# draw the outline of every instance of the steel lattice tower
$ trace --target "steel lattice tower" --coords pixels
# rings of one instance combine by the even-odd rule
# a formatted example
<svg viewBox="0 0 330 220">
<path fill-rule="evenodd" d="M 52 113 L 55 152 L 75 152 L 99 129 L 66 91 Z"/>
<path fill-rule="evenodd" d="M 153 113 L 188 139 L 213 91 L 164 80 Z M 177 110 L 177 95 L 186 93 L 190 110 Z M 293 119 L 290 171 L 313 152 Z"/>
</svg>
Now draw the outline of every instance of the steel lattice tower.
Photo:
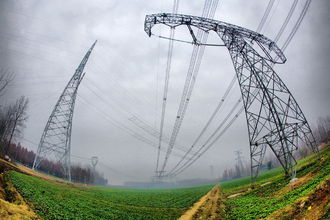
<svg viewBox="0 0 330 220">
<path fill-rule="evenodd" d="M 93 49 L 97 41 L 95 41 L 84 57 L 70 80 L 63 91 L 58 100 L 48 120 L 42 135 L 38 148 L 37 153 L 33 165 L 33 169 L 38 169 L 43 159 L 49 159 L 57 161 L 61 164 L 65 177 L 71 182 L 70 162 L 71 142 L 72 123 L 75 101 L 79 85 L 84 77 L 85 73 L 83 73 L 84 68 Z"/>
<path fill-rule="evenodd" d="M 251 170 L 251 177 L 253 182 L 256 178 L 265 153 L 266 147 L 268 147 L 272 150 L 284 169 L 286 174 L 295 177 L 295 166 L 296 162 L 292 152 L 297 149 L 299 144 L 304 143 L 314 152 L 318 152 L 314 138 L 309 125 L 303 113 L 287 87 L 272 68 L 275 63 L 285 63 L 286 59 L 284 55 L 277 45 L 272 41 L 259 33 L 234 25 L 214 20 L 201 17 L 177 14 L 161 13 L 161 14 L 146 15 L 144 30 L 150 36 L 152 35 L 151 28 L 157 24 L 163 24 L 172 28 L 182 25 L 186 25 L 190 31 L 192 26 L 207 32 L 214 31 L 221 38 L 228 50 L 232 60 L 236 73 L 243 101 L 246 116 L 250 146 Z M 194 40 L 192 44 L 202 44 Z"/>
</svg>

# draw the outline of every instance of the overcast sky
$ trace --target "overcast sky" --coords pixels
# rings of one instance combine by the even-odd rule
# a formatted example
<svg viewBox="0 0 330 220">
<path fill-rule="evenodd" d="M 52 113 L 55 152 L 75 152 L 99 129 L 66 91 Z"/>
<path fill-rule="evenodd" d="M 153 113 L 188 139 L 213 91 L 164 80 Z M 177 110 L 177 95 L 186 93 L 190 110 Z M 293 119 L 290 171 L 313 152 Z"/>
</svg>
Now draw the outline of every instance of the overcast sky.
<svg viewBox="0 0 330 220">
<path fill-rule="evenodd" d="M 26 147 L 35 151 L 48 118 L 60 94 L 94 40 L 98 40 L 85 69 L 86 75 L 79 88 L 73 121 L 72 142 L 72 155 L 87 158 L 98 156 L 100 162 L 97 167 L 107 176 L 111 184 L 121 184 L 125 181 L 149 181 L 154 174 L 157 152 L 156 148 L 139 141 L 126 132 L 118 128 L 118 122 L 156 143 L 156 139 L 146 133 L 128 119 L 136 117 L 159 131 L 161 103 L 165 72 L 168 41 L 153 37 L 149 38 L 142 28 L 146 14 L 172 11 L 173 0 L 148 1 L 142 0 L 128 0 L 124 1 L 108 0 L 83 1 L 79 0 L 54 1 L 36 0 L 1 0 L 0 5 L 0 68 L 10 69 L 15 75 L 15 80 L 8 90 L 3 103 L 13 103 L 18 96 L 25 95 L 30 99 L 28 112 L 29 116 L 23 139 L 18 140 Z M 305 18 L 297 33 L 285 52 L 287 59 L 286 64 L 274 66 L 276 71 L 286 84 L 298 102 L 310 124 L 314 125 L 318 117 L 330 115 L 329 54 L 330 44 L 329 19 L 330 4 L 328 0 L 313 0 Z M 220 47 L 207 47 L 188 109 L 177 140 L 180 145 L 187 148 L 198 134 L 222 96 L 234 74 L 234 70 L 227 49 Z M 235 157 L 234 150 L 241 150 L 246 161 L 249 161 L 249 149 L 246 122 L 243 113 L 227 133 L 201 158 L 177 178 L 211 178 L 210 166 L 214 167 L 213 177 L 219 177 L 225 168 L 233 165 Z M 165 135 L 170 136 L 184 83 L 192 50 L 192 45 L 175 42 L 165 121 Z M 253 30 L 257 28 L 268 2 L 264 0 L 219 0 L 219 4 L 215 15 L 215 19 L 241 26 Z M 293 1 L 276 0 L 273 8 L 262 32 L 266 36 L 273 39 L 281 26 Z M 204 1 L 180 0 L 178 13 L 200 16 L 202 12 Z M 206 134 L 209 134 L 219 124 L 240 96 L 239 87 L 237 81 L 227 103 Z M 294 15 L 278 44 L 281 46 L 288 35 L 302 10 L 305 0 L 300 0 Z M 178 159 L 175 154 L 183 154 L 176 147 L 170 158 L 167 170 L 171 168 Z M 73 163 L 88 164 L 89 160 L 72 157 Z M 163 27 L 155 29 L 155 33 L 167 36 L 167 30 Z M 208 42 L 220 43 L 216 36 L 211 34 Z M 177 37 L 186 39 L 187 29 L 185 34 L 177 33 Z"/>
</svg>

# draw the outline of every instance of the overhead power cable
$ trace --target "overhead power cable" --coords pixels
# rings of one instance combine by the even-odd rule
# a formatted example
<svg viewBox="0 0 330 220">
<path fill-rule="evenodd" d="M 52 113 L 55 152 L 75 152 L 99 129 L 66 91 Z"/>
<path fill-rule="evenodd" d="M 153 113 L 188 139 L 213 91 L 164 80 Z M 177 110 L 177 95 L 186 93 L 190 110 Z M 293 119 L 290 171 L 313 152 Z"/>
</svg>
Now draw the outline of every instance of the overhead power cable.
<svg viewBox="0 0 330 220">
<path fill-rule="evenodd" d="M 103 94 L 105 93 L 95 84 L 95 83 L 90 80 L 86 79 L 85 87 L 93 94 L 101 97 L 100 100 L 104 103 L 110 106 L 111 106 L 112 109 L 117 108 L 122 113 L 125 118 L 130 118 L 132 117 L 137 118 L 142 121 L 144 121 L 145 124 L 149 124 L 143 120 L 137 113 L 133 113 L 130 108 L 130 105 L 127 105 L 128 100 L 125 101 L 127 102 L 121 102 L 121 100 L 117 101 L 119 100 L 106 99 L 105 96 L 99 95 L 100 93 Z M 93 85 L 93 87 L 92 88 L 89 84 Z M 98 94 L 96 91 L 97 89 L 99 92 Z M 112 103 L 112 104 L 109 102 L 110 100 Z"/>
<path fill-rule="evenodd" d="M 268 4 L 261 20 L 257 28 L 256 32 L 258 32 L 259 33 L 263 28 L 266 22 L 272 8 L 274 4 L 275 0 L 270 0 L 268 3 Z"/>
<path fill-rule="evenodd" d="M 311 0 L 307 0 L 301 13 L 298 19 L 293 28 L 288 37 L 284 43 L 281 49 L 283 51 L 285 50 L 290 43 L 300 26 L 307 12 L 311 2 Z"/>
<path fill-rule="evenodd" d="M 277 0 L 276 5 L 275 2 L 270 13 L 266 22 L 263 28 L 262 29 L 263 31 L 261 32 L 266 32 L 268 27 L 269 27 L 269 25 L 271 22 L 273 18 L 276 13 L 276 11 L 281 1 L 282 0 Z"/>
<path fill-rule="evenodd" d="M 138 118 L 133 116 L 134 117 L 127 119 L 130 121 L 150 135 L 158 139 L 160 134 L 159 131 L 158 131 L 149 125 L 145 123 L 145 122 Z M 177 144 L 176 143 L 176 148 L 184 152 L 187 152 L 187 148 L 181 145 Z M 168 144 L 170 140 L 170 138 L 164 135 L 162 140 L 163 142 Z M 193 153 L 192 151 L 191 153 Z"/>
<path fill-rule="evenodd" d="M 175 170 L 180 164 L 175 166 L 167 175 L 174 175 L 174 176 L 178 175 L 188 168 L 189 167 L 199 158 L 217 141 L 234 122 L 243 111 L 244 109 L 244 105 L 238 112 L 230 121 L 222 132 L 206 147 L 205 146 L 203 152 L 202 149 L 204 148 L 200 148 L 193 157 L 189 158 L 182 166 Z M 289 44 L 300 25 L 308 9 L 311 2 L 311 0 L 307 0 L 303 9 L 299 17 L 299 18 L 286 41 L 289 43 L 283 45 L 282 50 L 284 51 L 288 44 Z M 293 3 L 287 16 L 277 35 L 277 40 L 280 38 L 283 33 L 284 30 L 292 16 L 292 14 L 296 7 L 297 1 L 293 2 Z M 268 8 L 270 4 L 274 4 L 270 1 L 267 8 Z M 266 12 L 271 10 L 266 9 Z M 270 9 L 273 6 L 271 5 Z"/>
<path fill-rule="evenodd" d="M 115 119 L 111 116 L 105 112 L 99 109 L 93 105 L 86 99 L 80 95 L 78 94 L 79 99 L 77 100 L 84 103 L 84 105 L 97 112 L 99 116 L 106 120 L 107 121 L 112 125 L 118 128 L 136 139 L 149 145 L 153 147 L 157 148 L 157 144 L 145 137 L 136 132 L 124 124 Z M 182 155 L 178 153 L 175 153 L 175 156 L 180 157 L 182 157 Z M 166 149 L 162 148 L 161 151 L 166 151 Z M 99 95 L 95 95 L 99 98 L 101 97 Z"/>
<path fill-rule="evenodd" d="M 211 140 L 207 140 L 199 149 L 195 154 L 195 155 L 191 157 L 179 168 L 174 172 L 173 172 L 168 175 L 174 176 L 178 175 L 188 168 L 189 167 L 217 142 L 220 138 L 230 127 L 236 120 L 241 113 L 242 113 L 244 109 L 244 105 L 243 105 L 225 127 L 211 143 L 207 146 L 205 145 Z M 210 137 L 209 139 L 214 137 L 217 132 L 218 131 L 223 127 L 225 123 L 236 109 L 239 105 L 238 105 L 240 101 L 241 103 L 242 98 L 240 98 L 236 103 L 235 105 L 230 111 L 226 117 L 220 124 L 216 130 Z M 252 101 L 256 98 L 255 94 L 256 94 L 258 90 L 256 88 L 252 93 Z"/>
<path fill-rule="evenodd" d="M 107 168 L 109 170 L 122 176 L 128 177 L 131 178 L 137 178 L 130 175 L 126 174 L 125 174 L 121 171 L 119 171 L 107 165 L 101 161 L 99 161 L 99 164 L 101 164 Z M 89 161 L 92 159 L 89 157 L 85 157 L 77 155 L 70 154 L 71 157 L 77 158 L 83 160 Z M 27 141 L 27 142 L 36 146 L 38 146 L 38 144 L 33 141 L 30 140 L 26 138 L 22 137 L 23 140 Z"/>
<path fill-rule="evenodd" d="M 293 12 L 294 12 L 298 2 L 298 0 L 294 0 L 294 2 L 292 4 L 288 14 L 287 15 L 285 20 L 277 34 L 274 40 L 275 43 L 277 43 L 287 26 L 293 14 Z"/>
<path fill-rule="evenodd" d="M 160 156 L 160 152 L 162 141 L 163 132 L 165 115 L 166 108 L 167 102 L 167 98 L 169 83 L 170 74 L 172 58 L 173 50 L 173 41 L 171 40 L 170 39 L 168 49 L 167 60 L 165 76 L 165 80 L 163 96 L 162 109 L 161 113 L 160 128 L 160 134 L 158 144 L 157 158 L 156 165 L 156 175 L 158 175 L 159 160 Z M 179 4 L 179 0 L 174 0 L 173 6 L 172 13 L 176 14 L 178 10 Z M 171 28 L 170 33 L 170 38 L 173 39 L 175 34 L 175 28 Z"/>
<path fill-rule="evenodd" d="M 208 137 L 204 144 L 199 147 L 199 149 L 196 154 L 187 160 L 180 168 L 175 171 L 171 171 L 175 173 L 176 173 L 180 171 L 182 168 L 188 165 L 190 161 L 194 160 L 195 157 L 199 158 L 201 156 L 200 152 L 204 152 L 202 150 L 206 148 L 208 149 L 211 147 L 208 145 L 210 141 L 211 143 L 215 143 L 213 141 L 211 142 L 211 141 L 217 134 L 220 130 L 225 124 L 231 116 L 235 111 L 239 105 L 242 100 L 241 97 L 235 104 L 224 119 L 222 121 L 212 134 Z M 218 137 L 217 140 L 219 139 Z"/>
<path fill-rule="evenodd" d="M 170 172 L 171 173 L 174 171 L 191 152 L 198 142 L 203 135 L 206 131 L 223 105 L 224 101 L 227 100 L 227 97 L 233 86 L 236 80 L 236 73 L 230 82 L 230 83 L 228 87 L 214 111 L 209 119 L 197 137 L 189 149 L 176 165 L 174 166 Z"/>
<path fill-rule="evenodd" d="M 161 170 L 160 175 L 164 173 L 165 168 L 173 148 L 183 120 L 194 86 L 201 62 L 204 52 L 205 48 L 205 44 L 208 37 L 208 33 L 198 28 L 196 39 L 202 43 L 201 45 L 194 45 L 192 54 L 185 82 L 183 91 L 180 102 L 179 107 L 173 129 L 168 147 Z M 202 17 L 208 17 L 213 18 L 218 4 L 218 0 L 206 0 L 204 6 L 203 10 Z M 190 29 L 193 39 L 194 37 L 191 29 Z M 187 25 L 188 29 L 191 26 Z"/>
<path fill-rule="evenodd" d="M 99 161 L 99 164 L 103 166 L 114 173 L 118 174 L 118 175 L 132 179 L 136 179 L 138 177 L 125 173 L 123 173 L 121 169 L 120 171 L 113 168 L 106 164 L 101 161 Z M 90 161 L 90 158 L 89 159 Z"/>
<path fill-rule="evenodd" d="M 243 107 L 239 109 L 239 110 L 229 122 L 225 127 L 211 143 L 206 147 L 205 147 L 203 151 L 197 153 L 200 153 L 193 159 L 184 167 L 183 167 L 174 174 L 175 176 L 180 174 L 181 173 L 186 169 L 189 167 L 198 159 L 211 147 L 218 141 L 223 134 L 225 134 L 225 133 L 238 117 L 243 111 L 244 109 L 244 107 Z M 202 149 L 203 148 L 199 149 L 202 150 Z"/>
</svg>

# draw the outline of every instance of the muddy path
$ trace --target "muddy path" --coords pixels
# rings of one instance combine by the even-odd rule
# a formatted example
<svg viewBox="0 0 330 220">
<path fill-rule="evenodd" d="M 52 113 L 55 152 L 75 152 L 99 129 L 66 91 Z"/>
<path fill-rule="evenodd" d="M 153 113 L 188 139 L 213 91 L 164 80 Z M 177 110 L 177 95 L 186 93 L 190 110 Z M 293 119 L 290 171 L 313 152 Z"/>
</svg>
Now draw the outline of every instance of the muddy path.
<svg viewBox="0 0 330 220">
<path fill-rule="evenodd" d="M 197 219 L 202 220 L 208 220 L 223 219 L 224 217 L 224 210 L 223 195 L 220 189 L 220 185 L 217 185 L 214 187 L 204 196 L 197 202 L 185 213 L 178 219 L 181 220 L 193 220 Z"/>
</svg>

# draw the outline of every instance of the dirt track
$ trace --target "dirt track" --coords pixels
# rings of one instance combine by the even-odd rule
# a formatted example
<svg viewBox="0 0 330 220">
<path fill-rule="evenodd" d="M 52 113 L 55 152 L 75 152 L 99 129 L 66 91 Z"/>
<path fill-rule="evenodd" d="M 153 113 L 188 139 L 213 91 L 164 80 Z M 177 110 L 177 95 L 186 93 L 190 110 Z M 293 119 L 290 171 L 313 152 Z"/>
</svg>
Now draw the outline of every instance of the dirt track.
<svg viewBox="0 0 330 220">
<path fill-rule="evenodd" d="M 191 220 L 195 219 L 210 220 L 221 219 L 224 215 L 224 206 L 223 204 L 221 191 L 219 185 L 214 186 L 210 191 L 191 207 L 186 213 L 179 218 L 179 220 Z"/>
</svg>

